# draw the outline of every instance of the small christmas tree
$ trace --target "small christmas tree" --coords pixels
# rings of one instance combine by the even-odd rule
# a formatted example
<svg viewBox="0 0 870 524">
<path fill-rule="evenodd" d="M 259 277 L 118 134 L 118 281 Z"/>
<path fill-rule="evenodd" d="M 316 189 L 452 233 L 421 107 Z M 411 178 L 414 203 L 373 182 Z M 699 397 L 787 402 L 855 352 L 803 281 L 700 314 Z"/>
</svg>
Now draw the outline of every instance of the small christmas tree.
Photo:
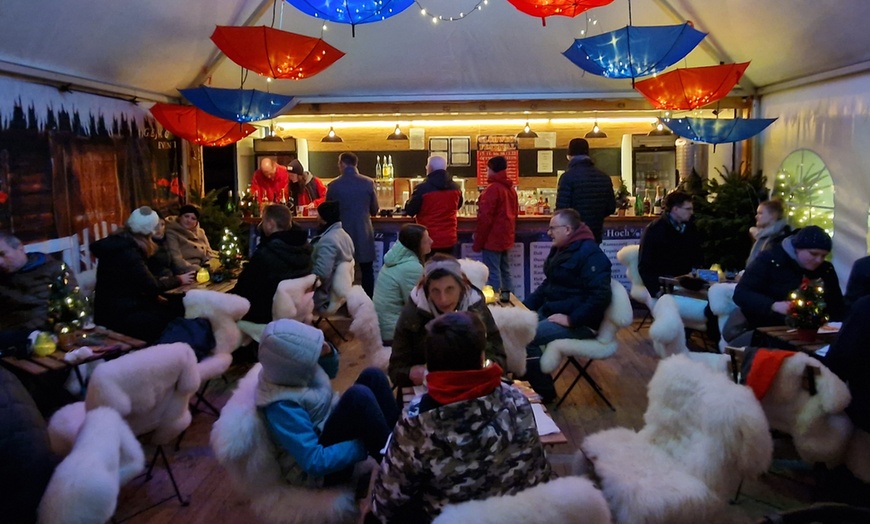
<svg viewBox="0 0 870 524">
<path fill-rule="evenodd" d="M 224 228 L 223 236 L 221 241 L 219 257 L 224 270 L 233 270 L 240 266 L 242 259 L 241 249 L 238 238 L 229 228 Z"/>
<path fill-rule="evenodd" d="M 811 281 L 804 276 L 800 287 L 790 294 L 791 303 L 786 318 L 787 325 L 794 328 L 801 329 L 816 330 L 828 321 L 828 316 L 825 312 L 824 290 L 823 283 L 821 279 Z"/>
<path fill-rule="evenodd" d="M 239 202 L 239 208 L 242 212 L 244 216 L 252 216 L 257 217 L 260 213 L 260 202 L 256 195 L 252 192 L 250 184 L 249 184 L 246 191 L 244 190 L 241 192 Z"/>
<path fill-rule="evenodd" d="M 90 314 L 90 305 L 86 297 L 82 296 L 79 287 L 73 284 L 68 267 L 63 263 L 61 272 L 50 285 L 48 324 L 58 333 L 63 333 L 83 328 L 88 321 Z"/>
</svg>

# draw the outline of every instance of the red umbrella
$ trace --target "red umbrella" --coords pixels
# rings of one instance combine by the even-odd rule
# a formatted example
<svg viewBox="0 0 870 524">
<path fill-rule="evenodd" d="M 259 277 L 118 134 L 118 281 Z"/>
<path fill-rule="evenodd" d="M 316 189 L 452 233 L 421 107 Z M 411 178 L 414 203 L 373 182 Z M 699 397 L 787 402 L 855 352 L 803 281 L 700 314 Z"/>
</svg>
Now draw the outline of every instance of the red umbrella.
<svg viewBox="0 0 870 524">
<path fill-rule="evenodd" d="M 313 76 L 326 69 L 346 54 L 320 39 L 263 26 L 249 27 L 225 26 L 217 26 L 211 38 L 216 45 L 229 58 L 242 67 L 272 78 L 281 79 L 301 79 Z"/>
<path fill-rule="evenodd" d="M 750 62 L 733 64 L 679 69 L 648 79 L 636 82 L 635 88 L 658 109 L 671 110 L 692 110 L 715 102 L 726 96 L 739 81 Z"/>
<path fill-rule="evenodd" d="M 255 126 L 224 120 L 213 116 L 195 107 L 161 103 L 156 103 L 150 110 L 152 114 L 164 128 L 176 135 L 195 144 L 218 147 L 234 143 L 251 134 L 256 130 Z"/>
<path fill-rule="evenodd" d="M 584 12 L 590 9 L 610 4 L 614 0 L 507 0 L 520 11 L 529 15 L 542 18 L 543 25 L 546 25 L 546 17 L 559 15 L 557 16 L 575 17 Z"/>
</svg>

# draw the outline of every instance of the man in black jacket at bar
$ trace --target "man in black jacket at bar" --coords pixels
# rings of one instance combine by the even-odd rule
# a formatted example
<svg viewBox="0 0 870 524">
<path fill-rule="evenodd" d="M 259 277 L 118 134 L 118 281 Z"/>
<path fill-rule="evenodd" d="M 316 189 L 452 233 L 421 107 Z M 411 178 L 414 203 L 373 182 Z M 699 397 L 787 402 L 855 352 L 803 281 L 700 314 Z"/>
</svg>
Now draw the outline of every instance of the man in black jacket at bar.
<svg viewBox="0 0 870 524">
<path fill-rule="evenodd" d="M 264 236 L 251 259 L 245 266 L 231 292 L 249 300 L 251 307 L 243 319 L 257 323 L 268 323 L 272 321 L 272 302 L 279 283 L 283 280 L 302 277 L 311 273 L 311 251 L 306 232 L 292 221 L 291 211 L 287 206 L 275 204 L 266 207 L 259 227 Z"/>
<path fill-rule="evenodd" d="M 593 162 L 589 155 L 589 144 L 584 138 L 573 138 L 569 144 L 568 157 L 569 161 L 567 170 L 559 180 L 555 209 L 572 208 L 580 214 L 581 219 L 591 230 L 595 238 L 596 243 L 601 244 L 603 223 L 606 217 L 614 213 L 616 208 L 614 191 L 610 177 L 595 167 Z"/>
</svg>

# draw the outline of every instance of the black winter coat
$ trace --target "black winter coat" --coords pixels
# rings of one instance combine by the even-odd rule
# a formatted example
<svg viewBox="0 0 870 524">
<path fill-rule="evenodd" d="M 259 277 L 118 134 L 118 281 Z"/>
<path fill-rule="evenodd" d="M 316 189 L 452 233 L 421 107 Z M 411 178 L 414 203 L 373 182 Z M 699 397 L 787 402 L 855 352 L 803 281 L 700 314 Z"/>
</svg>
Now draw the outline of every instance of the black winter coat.
<svg viewBox="0 0 870 524">
<path fill-rule="evenodd" d="M 148 268 L 158 281 L 159 285 L 162 290 L 169 290 L 180 286 L 180 281 L 174 274 L 171 256 L 166 246 L 165 237 L 158 240 L 152 239 L 157 246 L 157 250 L 152 256 L 147 259 Z"/>
<path fill-rule="evenodd" d="M 46 424 L 31 396 L 17 378 L 6 369 L 0 368 L 0 442 L 0 512 L 3 522 L 16 523 L 36 522 L 36 510 L 52 474 L 60 459 L 51 450 Z"/>
<path fill-rule="evenodd" d="M 171 319 L 182 316 L 184 312 L 180 301 L 169 303 L 158 298 L 163 288 L 148 268 L 145 254 L 140 248 L 130 233 L 123 231 L 93 243 L 90 249 L 99 260 L 95 290 L 94 321 L 98 324 L 131 336 L 150 342 L 157 338 Z"/>
<path fill-rule="evenodd" d="M 582 220 L 592 231 L 598 244 L 602 243 L 602 229 L 605 218 L 615 212 L 616 206 L 613 185 L 610 177 L 595 167 L 593 161 L 587 156 L 576 156 L 569 161 L 568 168 L 559 179 L 555 209 L 573 208 L 580 214 Z"/>
<path fill-rule="evenodd" d="M 848 308 L 849 308 L 862 297 L 870 295 L 870 256 L 858 259 L 854 263 L 847 284 L 845 296 L 845 301 Z"/>
<path fill-rule="evenodd" d="M 605 310 L 609 306 L 612 296 L 610 287 L 611 271 L 611 262 L 591 237 L 584 240 L 577 240 L 562 248 L 553 247 L 544 264 L 545 279 L 523 303 L 530 309 L 535 310 L 543 317 L 559 313 L 568 315 L 572 329 L 584 326 L 597 330 L 602 322 Z"/>
<path fill-rule="evenodd" d="M 231 292 L 249 300 L 251 307 L 243 319 L 258 323 L 267 323 L 272 321 L 272 309 L 273 297 L 281 280 L 303 277 L 311 273 L 311 248 L 308 242 L 306 232 L 294 223 L 290 230 L 277 232 L 262 239 L 256 251 L 239 276 L 237 283 Z"/>
<path fill-rule="evenodd" d="M 788 300 L 790 293 L 799 287 L 804 276 L 811 280 L 822 278 L 824 284 L 824 297 L 826 304 L 826 310 L 831 320 L 837 321 L 842 320 L 845 313 L 845 305 L 837 275 L 831 263 L 825 261 L 816 271 L 807 271 L 801 268 L 796 260 L 785 251 L 791 248 L 791 236 L 781 244 L 761 252 L 746 270 L 735 288 L 734 301 L 747 319 L 751 328 L 785 324 L 785 316 L 771 311 L 771 307 L 774 302 Z"/>
<path fill-rule="evenodd" d="M 870 337 L 870 297 L 864 297 L 857 300 L 854 304 L 849 318 L 844 324 L 837 339 L 832 345 L 822 361 L 848 385 L 852 399 L 846 411 L 855 425 L 865 431 L 870 431 L 870 354 L 867 350 L 867 342 Z"/>
<path fill-rule="evenodd" d="M 700 236 L 692 220 L 686 224 L 685 230 L 681 233 L 672 225 L 667 212 L 647 226 L 641 239 L 639 255 L 638 270 L 645 285 L 653 297 L 657 296 L 660 288 L 659 277 L 664 276 L 674 277 L 688 274 L 695 268 L 703 267 L 703 255 Z"/>
</svg>

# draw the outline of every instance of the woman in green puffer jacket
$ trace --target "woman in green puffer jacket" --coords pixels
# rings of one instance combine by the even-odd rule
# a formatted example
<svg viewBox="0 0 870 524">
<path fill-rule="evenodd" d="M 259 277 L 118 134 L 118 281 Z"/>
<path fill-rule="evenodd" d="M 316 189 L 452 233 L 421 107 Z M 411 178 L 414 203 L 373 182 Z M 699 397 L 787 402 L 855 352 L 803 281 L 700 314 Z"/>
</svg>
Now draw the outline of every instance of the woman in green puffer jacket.
<svg viewBox="0 0 870 524">
<path fill-rule="evenodd" d="M 431 251 L 432 241 L 426 228 L 418 224 L 405 224 L 401 229 L 397 241 L 384 257 L 384 264 L 380 270 L 375 286 L 373 300 L 377 312 L 382 341 L 386 345 L 391 344 L 395 327 L 401 312 L 413 288 L 418 284 L 423 273 L 423 265 L 425 258 Z"/>
</svg>

